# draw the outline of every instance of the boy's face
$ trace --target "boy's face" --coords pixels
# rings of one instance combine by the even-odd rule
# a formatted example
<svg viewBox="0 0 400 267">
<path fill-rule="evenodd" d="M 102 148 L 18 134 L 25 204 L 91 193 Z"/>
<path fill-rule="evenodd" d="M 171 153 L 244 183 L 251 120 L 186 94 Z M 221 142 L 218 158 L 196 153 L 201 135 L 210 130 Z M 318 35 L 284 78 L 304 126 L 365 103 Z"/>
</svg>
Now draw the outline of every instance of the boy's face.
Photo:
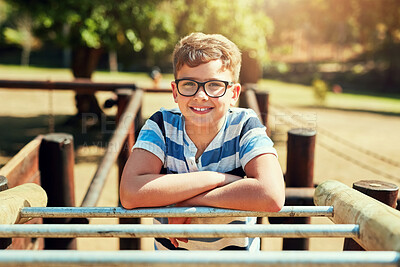
<svg viewBox="0 0 400 267">
<path fill-rule="evenodd" d="M 221 97 L 216 98 L 208 96 L 205 92 L 202 85 L 194 96 L 183 96 L 178 92 L 176 84 L 174 80 L 171 84 L 173 93 L 174 100 L 178 105 L 185 119 L 186 126 L 186 130 L 201 128 L 207 129 L 210 127 L 218 127 L 218 131 L 221 128 L 225 120 L 225 116 L 229 108 L 237 103 L 241 88 L 240 84 L 227 85 L 226 93 Z M 199 82 L 206 82 L 210 80 L 218 80 L 232 82 L 233 79 L 231 71 L 222 68 L 222 60 L 214 60 L 192 68 L 185 64 L 177 73 L 176 79 L 190 79 Z"/>
</svg>

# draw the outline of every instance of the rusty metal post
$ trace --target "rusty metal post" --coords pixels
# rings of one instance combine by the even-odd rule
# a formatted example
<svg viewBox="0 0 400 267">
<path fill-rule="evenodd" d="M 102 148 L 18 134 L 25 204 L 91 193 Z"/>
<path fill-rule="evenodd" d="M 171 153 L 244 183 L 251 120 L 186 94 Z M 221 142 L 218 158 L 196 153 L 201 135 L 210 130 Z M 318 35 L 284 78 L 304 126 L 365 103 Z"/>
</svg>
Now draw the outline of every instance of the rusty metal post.
<svg viewBox="0 0 400 267">
<path fill-rule="evenodd" d="M 314 155 L 315 147 L 316 131 L 311 129 L 293 129 L 288 132 L 287 151 L 287 165 L 285 177 L 286 187 L 314 187 L 313 177 L 314 163 Z M 309 238 L 300 238 L 296 239 L 290 238 L 285 238 L 283 241 L 283 250 L 308 250 L 309 246 Z M 289 218 L 283 222 L 285 223 L 294 224 L 310 224 L 310 218 Z"/>
<path fill-rule="evenodd" d="M 119 177 L 118 190 L 119 190 L 120 181 L 125 164 L 129 157 L 131 149 L 135 142 L 135 128 L 137 124 L 137 117 L 140 117 L 140 109 L 136 118 L 129 118 L 135 121 L 130 129 L 122 149 L 118 158 Z M 117 102 L 118 107 L 116 119 L 117 125 L 129 101 L 130 97 L 132 97 L 132 90 L 128 89 L 118 89 L 116 92 L 118 97 Z M 140 238 L 120 238 L 120 250 L 140 250 Z M 120 224 L 140 224 L 140 218 L 120 218 L 119 221 Z"/>
<path fill-rule="evenodd" d="M 41 173 L 41 185 L 48 195 L 48 207 L 75 207 L 74 178 L 74 158 L 73 135 L 62 133 L 55 133 L 44 136 L 39 151 L 39 169 Z M 76 249 L 76 239 L 70 238 L 55 239 L 49 238 L 45 238 L 45 249 Z M 62 218 L 47 218 L 43 219 L 43 224 L 65 224 L 70 223 L 70 219 Z"/>
<path fill-rule="evenodd" d="M 10 238 L 0 238 L 0 249 L 4 249 L 8 248 L 11 244 L 12 243 L 12 239 Z M 6 177 L 2 176 L 0 176 L 0 192 L 8 189 L 8 181 Z"/>
<path fill-rule="evenodd" d="M 361 180 L 353 183 L 353 189 L 363 193 L 395 209 L 397 205 L 397 200 L 399 188 L 397 185 L 390 183 L 377 180 Z M 366 250 L 357 243 L 357 242 L 350 238 L 345 238 L 344 242 L 343 251 L 363 251 Z"/>
</svg>

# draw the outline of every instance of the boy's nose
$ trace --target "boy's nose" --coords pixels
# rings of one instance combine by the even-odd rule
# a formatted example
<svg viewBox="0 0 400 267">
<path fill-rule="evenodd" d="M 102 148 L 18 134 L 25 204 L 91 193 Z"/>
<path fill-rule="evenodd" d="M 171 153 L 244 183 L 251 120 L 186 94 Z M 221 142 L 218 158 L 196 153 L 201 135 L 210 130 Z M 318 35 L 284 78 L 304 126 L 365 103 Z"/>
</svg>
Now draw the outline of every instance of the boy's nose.
<svg viewBox="0 0 400 267">
<path fill-rule="evenodd" d="M 194 97 L 197 98 L 197 97 L 200 98 L 204 98 L 208 99 L 208 95 L 206 94 L 204 86 L 200 86 L 199 90 L 197 92 Z"/>
</svg>

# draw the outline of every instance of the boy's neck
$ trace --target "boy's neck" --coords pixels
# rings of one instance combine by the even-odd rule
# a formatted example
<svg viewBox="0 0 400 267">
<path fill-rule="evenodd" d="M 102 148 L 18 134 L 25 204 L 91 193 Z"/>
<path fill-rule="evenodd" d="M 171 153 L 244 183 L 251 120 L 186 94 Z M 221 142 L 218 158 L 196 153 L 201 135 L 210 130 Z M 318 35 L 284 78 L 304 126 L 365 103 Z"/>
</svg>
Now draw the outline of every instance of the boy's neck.
<svg viewBox="0 0 400 267">
<path fill-rule="evenodd" d="M 188 136 L 195 145 L 198 150 L 196 154 L 196 158 L 198 158 L 205 150 L 218 133 L 222 127 L 222 125 L 216 125 L 210 124 L 209 126 L 205 127 L 197 127 L 193 125 L 185 125 L 185 129 Z"/>
</svg>

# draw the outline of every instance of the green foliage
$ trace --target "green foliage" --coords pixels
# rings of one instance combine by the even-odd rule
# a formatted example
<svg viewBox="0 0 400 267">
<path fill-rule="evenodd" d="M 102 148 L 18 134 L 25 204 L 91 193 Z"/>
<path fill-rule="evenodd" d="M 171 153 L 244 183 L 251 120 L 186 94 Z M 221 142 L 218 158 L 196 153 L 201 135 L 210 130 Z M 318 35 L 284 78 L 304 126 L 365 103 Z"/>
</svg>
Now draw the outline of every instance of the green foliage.
<svg viewBox="0 0 400 267">
<path fill-rule="evenodd" d="M 207 33 L 219 33 L 226 36 L 238 45 L 240 49 L 250 51 L 253 57 L 258 59 L 261 62 L 266 61 L 267 57 L 267 42 L 266 38 L 272 34 L 273 30 L 273 23 L 265 14 L 263 7 L 263 1 L 255 0 L 238 0 L 234 1 L 226 0 L 221 0 L 217 1 L 211 0 L 181 0 L 179 1 L 173 1 L 175 22 L 178 35 L 182 37 L 192 32 L 199 31 Z"/>
<path fill-rule="evenodd" d="M 61 1 L 45 0 L 40 1 L 14 0 L 6 0 L 16 10 L 30 14 L 36 23 L 35 32 L 41 39 L 55 42 L 64 47 L 72 48 L 82 46 L 115 50 L 123 46 L 130 45 L 134 52 L 141 52 L 150 62 L 156 57 L 165 57 L 170 55 L 177 41 L 182 37 L 192 32 L 199 31 L 210 33 L 220 33 L 225 35 L 236 43 L 243 50 L 250 51 L 252 56 L 262 60 L 267 59 L 267 48 L 266 37 L 271 35 L 273 28 L 271 20 L 264 14 L 262 0 L 218 0 L 120 0 L 116 1 L 100 0 L 65 0 Z"/>
<path fill-rule="evenodd" d="M 318 105 L 324 105 L 326 99 L 327 93 L 329 90 L 329 88 L 326 82 L 319 78 L 315 78 L 312 82 L 312 87 L 314 94 L 314 98 L 316 101 Z"/>
<path fill-rule="evenodd" d="M 0 27 L 2 23 L 7 19 L 8 15 L 9 11 L 10 13 L 10 8 L 8 4 L 3 0 L 0 0 Z"/>
</svg>

